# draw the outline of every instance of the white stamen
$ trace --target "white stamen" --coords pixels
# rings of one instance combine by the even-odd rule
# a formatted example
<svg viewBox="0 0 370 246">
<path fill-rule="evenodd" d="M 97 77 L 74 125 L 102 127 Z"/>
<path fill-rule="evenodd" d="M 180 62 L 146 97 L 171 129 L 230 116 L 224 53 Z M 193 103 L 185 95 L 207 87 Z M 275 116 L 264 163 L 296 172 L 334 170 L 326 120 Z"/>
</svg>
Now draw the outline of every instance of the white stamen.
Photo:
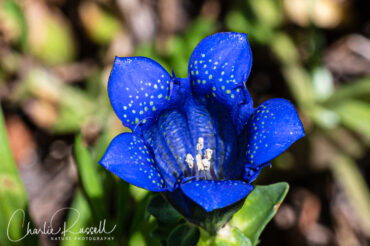
<svg viewBox="0 0 370 246">
<path fill-rule="evenodd" d="M 199 152 L 201 152 L 203 150 L 204 146 L 204 139 L 200 137 L 199 139 L 198 137 L 198 142 L 196 148 L 198 151 Z"/>
<path fill-rule="evenodd" d="M 202 163 L 204 170 L 209 170 L 210 168 L 210 161 L 207 159 L 202 159 Z"/>
<path fill-rule="evenodd" d="M 210 167 L 213 151 L 212 149 L 206 149 L 205 152 L 204 157 L 202 151 L 204 148 L 204 140 L 201 136 L 198 140 L 196 147 L 198 153 L 195 158 L 196 163 L 198 171 L 203 170 L 210 170 Z M 194 166 L 194 160 L 193 156 L 189 153 L 186 155 L 185 162 L 188 164 L 189 168 L 193 168 Z"/>
<path fill-rule="evenodd" d="M 211 149 L 206 149 L 205 152 L 205 159 L 210 160 L 211 160 L 213 152 L 213 150 Z"/>
<path fill-rule="evenodd" d="M 202 162 L 202 158 L 200 154 L 197 154 L 196 157 L 196 163 L 198 171 L 203 170 L 204 170 L 203 164 Z"/>
<path fill-rule="evenodd" d="M 190 167 L 188 168 L 193 168 L 194 166 L 194 159 L 192 155 L 191 154 L 187 154 L 185 161 L 188 165 Z"/>
</svg>

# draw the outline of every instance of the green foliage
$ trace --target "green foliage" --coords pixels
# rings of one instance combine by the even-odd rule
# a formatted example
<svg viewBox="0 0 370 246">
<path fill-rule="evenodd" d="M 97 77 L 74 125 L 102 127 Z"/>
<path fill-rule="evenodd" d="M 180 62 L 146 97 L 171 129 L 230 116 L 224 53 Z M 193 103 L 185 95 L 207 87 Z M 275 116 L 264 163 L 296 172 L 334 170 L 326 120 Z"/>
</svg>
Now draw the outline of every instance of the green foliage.
<svg viewBox="0 0 370 246">
<path fill-rule="evenodd" d="M 85 228 L 90 225 L 91 221 L 91 209 L 86 199 L 82 193 L 80 189 L 78 189 L 75 195 L 71 205 L 72 210 L 69 211 L 66 223 L 66 228 L 70 228 L 71 232 L 77 232 L 81 228 Z M 63 246 L 77 246 L 88 245 L 87 241 L 75 240 L 63 240 L 61 244 Z M 75 236 L 81 236 L 75 234 L 68 231 L 65 236 L 73 238 Z"/>
<path fill-rule="evenodd" d="M 71 29 L 66 20 L 59 17 L 50 12 L 46 12 L 45 14 L 40 16 L 41 21 L 37 24 L 41 24 L 41 26 L 30 28 L 29 27 L 30 31 L 28 33 L 28 41 L 26 49 L 31 54 L 39 59 L 43 62 L 49 65 L 56 65 L 61 64 L 72 61 L 76 55 L 76 47 L 74 39 Z M 34 36 L 39 36 L 40 38 L 35 41 Z M 38 33 L 41 31 L 42 29 L 42 33 Z M 34 22 L 33 25 L 36 25 Z"/>
<path fill-rule="evenodd" d="M 87 196 L 91 203 L 91 204 L 97 215 L 104 217 L 108 214 L 102 206 L 104 201 L 103 189 L 99 174 L 98 175 L 97 168 L 98 166 L 93 161 L 89 150 L 85 147 L 83 145 L 81 136 L 77 136 L 75 142 L 74 150 L 76 159 L 76 162 L 79 172 L 80 181 L 85 192 Z"/>
<path fill-rule="evenodd" d="M 118 33 L 121 29 L 119 21 L 113 14 L 97 5 L 91 3 L 87 3 L 81 8 L 82 20 L 84 22 L 87 33 L 90 37 L 93 40 L 97 43 L 104 45 L 109 44 Z"/>
<path fill-rule="evenodd" d="M 223 227 L 218 230 L 214 235 L 200 228 L 200 236 L 197 228 L 187 223 L 184 223 L 177 211 L 159 195 L 155 195 L 149 203 L 148 208 L 149 213 L 153 215 L 157 220 L 157 226 L 153 232 L 152 235 L 164 241 L 168 240 L 168 245 L 173 245 L 183 242 L 183 245 L 195 245 L 196 241 L 201 246 L 224 246 L 228 245 L 232 246 L 241 245 L 249 246 L 256 245 L 260 235 L 267 224 L 275 214 L 286 195 L 288 191 L 289 187 L 287 183 L 278 183 L 266 186 L 257 186 L 247 198 L 244 203 L 243 207 L 239 211 L 235 213 L 231 220 Z"/>
<path fill-rule="evenodd" d="M 227 225 L 225 228 L 221 229 L 218 234 L 214 237 L 210 237 L 206 232 L 202 230 L 201 237 L 199 241 L 198 246 L 252 246 L 250 239 L 243 234 L 238 228 Z"/>
<path fill-rule="evenodd" d="M 370 77 L 363 77 L 365 78 L 357 79 L 346 85 L 341 86 L 332 94 L 330 98 L 327 99 L 326 103 L 329 104 L 334 104 L 340 102 L 344 99 L 350 98 L 355 99 L 359 99 L 365 101 L 370 102 Z"/>
<path fill-rule="evenodd" d="M 148 212 L 159 220 L 165 223 L 175 223 L 181 219 L 182 218 L 181 214 L 180 214 L 166 201 L 164 199 L 160 194 L 155 194 L 157 195 L 154 195 L 152 199 L 151 199 L 147 208 Z"/>
<path fill-rule="evenodd" d="M 10 37 L 13 42 L 20 45 L 23 49 L 27 43 L 27 24 L 23 13 L 19 5 L 15 1 L 11 0 L 5 0 L 0 3 L 0 15 L 2 15 L 2 20 L 6 28 L 9 33 L 7 33 Z"/>
<path fill-rule="evenodd" d="M 198 228 L 192 225 L 186 223 L 178 226 L 173 230 L 169 236 L 167 245 L 170 246 L 192 246 L 196 245 L 199 239 L 200 233 Z"/>
<path fill-rule="evenodd" d="M 336 107 L 335 106 L 334 110 L 341 118 L 342 124 L 351 129 L 359 133 L 364 135 L 370 139 L 370 104 L 359 101 L 353 100 L 348 100 L 341 103 Z"/>
<path fill-rule="evenodd" d="M 21 0 L 2 0 L 0 4 L 1 32 L 6 38 L 1 37 L 0 80 L 1 100 L 5 99 L 8 108 L 17 112 L 24 111 L 23 107 L 33 100 L 46 102 L 56 110 L 52 124 L 41 128 L 54 138 L 74 135 L 91 123 L 98 125 L 99 136 L 90 149 L 84 145 L 82 137 L 77 135 L 73 150 L 79 177 L 79 182 L 71 206 L 79 211 L 81 216 L 74 228 L 89 226 L 102 219 L 107 219 L 109 225 L 117 225 L 115 232 L 116 242 L 103 242 L 104 244 L 143 245 L 195 245 L 199 238 L 198 245 L 256 245 L 264 228 L 275 214 L 288 190 L 288 185 L 284 183 L 256 187 L 226 227 L 213 236 L 204 231 L 186 223 L 183 217 L 159 195 L 152 196 L 145 190 L 132 186 L 103 170 L 97 163 L 111 140 L 117 133 L 128 130 L 115 122 L 106 92 L 106 83 L 112 60 L 106 55 L 116 48 L 115 38 L 119 35 L 127 35 L 127 40 L 135 39 L 130 32 L 129 23 L 107 2 L 89 5 L 87 18 L 79 16 L 70 19 L 68 5 L 61 9 L 59 4 L 42 3 L 43 8 L 37 20 L 40 26 L 32 26 Z M 328 164 L 330 172 L 350 202 L 359 222 L 358 227 L 369 237 L 370 195 L 367 183 L 355 161 L 369 148 L 370 128 L 370 78 L 358 76 L 353 80 L 342 77 L 338 80 L 332 70 L 322 62 L 328 47 L 324 30 L 315 27 L 303 28 L 290 24 L 281 4 L 285 1 L 265 0 L 241 0 L 237 1 L 210 1 L 222 5 L 227 2 L 228 9 L 215 18 L 208 16 L 201 11 L 198 17 L 191 19 L 186 31 L 173 33 L 163 38 L 153 38 L 153 42 L 135 44 L 134 55 L 148 56 L 158 61 L 169 71 L 173 68 L 177 77 L 186 77 L 188 73 L 188 60 L 193 49 L 202 38 L 217 31 L 235 31 L 247 33 L 254 55 L 261 48 L 272 57 L 269 64 L 277 67 L 270 79 L 280 87 L 287 86 L 292 100 L 296 104 L 306 129 L 308 143 L 315 145 L 313 133 L 327 140 L 330 148 L 334 149 Z M 8 145 L 2 113 L 0 114 L 0 246 L 12 245 L 6 236 L 7 223 L 16 209 L 27 209 L 27 196 Z M 86 60 L 93 60 L 94 71 L 87 77 L 82 76 L 71 84 L 59 75 L 55 65 L 63 66 L 67 63 L 82 63 Z M 355 151 L 347 152 L 329 136 L 329 131 L 335 134 L 340 130 L 348 134 L 354 133 Z M 16 216 L 9 228 L 11 238 L 18 238 L 22 235 L 21 218 Z M 88 241 L 61 241 L 62 246 L 91 244 Z M 291 169 L 298 163 L 293 153 L 287 153 Z M 71 225 L 76 215 L 73 211 L 67 215 L 67 225 Z M 8 97 L 2 97 L 14 87 L 16 92 Z M 305 154 L 311 158 L 313 154 L 308 147 Z M 283 78 L 275 80 L 275 73 Z M 32 118 L 22 112 L 22 117 Z M 331 39 L 337 35 L 331 31 Z M 270 71 L 266 70 L 264 75 L 269 76 Z M 25 240 L 16 245 L 27 244 Z M 76 9 L 76 13 L 86 9 Z M 40 128 L 36 123 L 32 128 Z"/>
<path fill-rule="evenodd" d="M 153 44 L 145 44 L 141 45 L 135 50 L 135 55 L 141 56 L 145 56 L 153 59 L 157 61 L 169 71 L 173 68 L 177 77 L 186 77 L 188 72 L 188 60 L 194 48 L 197 44 L 202 38 L 215 32 L 217 27 L 215 22 L 207 19 L 200 18 L 194 20 L 184 35 L 171 37 L 167 42 L 165 51 L 157 50 Z"/>
<path fill-rule="evenodd" d="M 114 225 L 110 218 L 105 203 L 106 201 L 103 190 L 103 186 L 99 175 L 97 169 L 98 165 L 94 162 L 89 150 L 83 145 L 81 136 L 77 136 L 75 142 L 74 151 L 76 159 L 76 163 L 78 168 L 80 181 L 82 189 L 93 215 L 93 219 L 95 223 L 106 220 L 107 225 Z M 109 245 L 118 245 L 119 241 L 119 237 L 116 241 L 103 241 Z M 85 202 L 83 198 L 79 198 L 80 199 L 75 202 L 79 205 L 83 207 Z M 70 210 L 72 211 L 72 215 L 69 216 L 75 216 L 73 213 L 74 210 Z M 87 217 L 87 215 L 83 217 Z"/>
<path fill-rule="evenodd" d="M 0 244 L 4 246 L 12 245 L 11 240 L 10 242 L 7 235 L 9 232 L 9 238 L 15 240 L 19 239 L 23 236 L 22 229 L 22 217 L 20 212 L 14 213 L 18 210 L 23 210 L 26 214 L 27 197 L 16 166 L 10 150 L 6 134 L 5 123 L 1 107 L 0 110 L 0 180 Z M 22 242 L 18 243 L 22 245 Z"/>
<path fill-rule="evenodd" d="M 247 198 L 241 210 L 235 214 L 230 223 L 232 225 L 240 229 L 251 241 L 252 245 L 256 245 L 259 237 L 263 230 L 266 226 L 268 222 L 272 219 L 286 195 L 290 186 L 287 183 L 283 182 L 265 186 L 257 186 Z"/>
</svg>

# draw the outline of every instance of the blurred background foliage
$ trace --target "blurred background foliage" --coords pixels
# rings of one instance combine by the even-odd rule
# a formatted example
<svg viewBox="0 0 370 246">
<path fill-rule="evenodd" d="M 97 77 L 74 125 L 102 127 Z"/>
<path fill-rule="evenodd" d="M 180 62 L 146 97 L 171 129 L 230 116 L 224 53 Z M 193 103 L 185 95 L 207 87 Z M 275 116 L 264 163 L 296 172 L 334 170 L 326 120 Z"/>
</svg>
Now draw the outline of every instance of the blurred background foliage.
<svg viewBox="0 0 370 246">
<path fill-rule="evenodd" d="M 263 171 L 256 183 L 261 185 L 284 180 L 290 184 L 291 190 L 274 219 L 261 236 L 259 245 L 368 245 L 370 236 L 370 195 L 369 191 L 370 173 L 370 33 L 369 2 L 357 0 L 201 0 L 0 0 L 0 95 L 2 112 L 0 112 L 0 246 L 12 245 L 6 236 L 7 222 L 15 209 L 22 208 L 27 211 L 27 217 L 34 226 L 42 226 L 57 210 L 70 206 L 81 212 L 76 228 L 94 224 L 102 219 L 107 219 L 107 228 L 116 224 L 115 241 L 56 241 L 45 235 L 30 237 L 17 245 L 85 245 L 89 244 L 126 245 L 160 245 L 161 236 L 168 236 L 169 231 L 158 231 L 157 222 L 146 210 L 150 197 L 149 192 L 125 183 L 104 170 L 97 163 L 111 139 L 120 132 L 127 131 L 113 114 L 106 92 L 106 85 L 114 57 L 139 55 L 156 59 L 169 71 L 173 68 L 178 77 L 187 76 L 187 62 L 194 47 L 205 36 L 218 31 L 234 31 L 248 33 L 254 59 L 252 71 L 247 84 L 256 105 L 272 97 L 285 97 L 295 102 L 308 136 L 273 161 L 272 168 Z M 76 215 L 69 210 L 61 210 L 54 218 L 55 225 L 72 224 Z M 22 234 L 19 220 L 8 230 L 14 239 Z"/>
</svg>

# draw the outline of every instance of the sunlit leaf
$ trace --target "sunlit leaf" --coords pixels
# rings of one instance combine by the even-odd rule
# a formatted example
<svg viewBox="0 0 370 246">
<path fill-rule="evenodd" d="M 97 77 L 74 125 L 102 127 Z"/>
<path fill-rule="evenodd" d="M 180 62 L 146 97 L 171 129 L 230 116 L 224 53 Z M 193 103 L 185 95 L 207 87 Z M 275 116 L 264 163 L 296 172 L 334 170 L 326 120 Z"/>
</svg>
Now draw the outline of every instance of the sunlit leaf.
<svg viewBox="0 0 370 246">
<path fill-rule="evenodd" d="M 28 29 L 27 51 L 28 51 L 34 56 L 47 64 L 52 65 L 62 64 L 73 60 L 76 54 L 76 47 L 72 30 L 68 19 L 60 12 L 55 9 L 51 9 L 39 2 L 27 6 L 26 16 Z M 36 14 L 37 18 L 33 18 Z"/>
<path fill-rule="evenodd" d="M 342 124 L 347 127 L 358 133 L 366 136 L 370 139 L 370 104 L 359 101 L 353 100 L 349 100 L 341 103 L 336 107 L 332 110 L 340 116 Z"/>
<path fill-rule="evenodd" d="M 366 78 L 359 79 L 351 82 L 345 85 L 340 86 L 331 97 L 327 100 L 326 104 L 334 104 L 342 101 L 348 98 L 362 99 L 365 100 L 370 101 L 370 77 L 364 77 Z"/>
<path fill-rule="evenodd" d="M 247 198 L 243 206 L 233 217 L 230 224 L 240 229 L 251 241 L 255 246 L 261 233 L 267 224 L 272 218 L 274 216 L 287 193 L 289 188 L 288 184 L 284 182 L 274 184 L 265 186 L 257 186 Z"/>
<path fill-rule="evenodd" d="M 97 168 L 99 167 L 98 163 L 94 162 L 90 152 L 87 147 L 83 145 L 81 135 L 78 135 L 75 140 L 74 151 L 74 155 L 76 159 L 76 163 L 78 168 L 80 181 L 83 191 L 86 195 L 86 197 L 92 212 L 94 222 L 98 223 L 101 221 L 106 220 L 107 225 L 111 225 L 114 226 L 114 224 L 111 220 L 108 214 L 105 197 L 103 191 L 103 185 L 98 172 Z M 112 245 L 119 245 L 119 237 L 117 240 L 111 241 L 105 241 L 105 244 Z M 117 236 L 121 232 L 116 232 Z"/>
<path fill-rule="evenodd" d="M 118 20 L 114 15 L 93 2 L 83 2 L 79 7 L 79 13 L 83 26 L 86 30 L 91 39 L 98 43 L 103 44 L 108 44 L 118 33 L 120 29 L 120 24 Z"/>
<path fill-rule="evenodd" d="M 8 38 L 13 42 L 19 44 L 24 48 L 26 44 L 27 34 L 27 26 L 24 14 L 22 10 L 16 1 L 10 0 L 5 0 L 0 3 L 0 12 L 2 23 L 2 28 Z"/>
<path fill-rule="evenodd" d="M 252 246 L 250 239 L 244 235 L 245 234 L 238 229 L 238 228 L 227 225 L 218 232 L 216 236 L 211 236 L 206 232 L 202 230 L 201 233 L 201 237 L 199 241 L 198 246 Z"/>
</svg>

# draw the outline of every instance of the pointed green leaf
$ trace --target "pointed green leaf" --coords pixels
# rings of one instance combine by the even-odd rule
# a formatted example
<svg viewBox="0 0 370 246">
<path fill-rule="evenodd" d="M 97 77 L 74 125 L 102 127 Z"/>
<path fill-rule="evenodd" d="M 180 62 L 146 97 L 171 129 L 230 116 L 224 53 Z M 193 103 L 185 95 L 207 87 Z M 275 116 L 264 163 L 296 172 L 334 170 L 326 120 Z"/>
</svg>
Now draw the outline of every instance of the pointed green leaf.
<svg viewBox="0 0 370 246">
<path fill-rule="evenodd" d="M 355 100 L 349 100 L 343 102 L 332 110 L 337 113 L 340 117 L 343 125 L 353 130 L 370 138 L 370 104 Z"/>
<path fill-rule="evenodd" d="M 26 213 L 27 198 L 25 190 L 23 186 L 9 146 L 6 134 L 5 124 L 1 108 L 0 109 L 0 180 L 0 245 L 6 246 L 11 244 L 10 238 L 15 240 L 22 237 L 22 218 L 18 212 L 13 216 L 14 212 L 23 210 Z M 7 229 L 9 233 L 9 239 L 7 235 Z M 22 245 L 22 241 L 20 241 L 19 245 Z"/>
<path fill-rule="evenodd" d="M 189 224 L 181 224 L 174 229 L 169 236 L 167 244 L 169 246 L 192 246 L 196 245 L 199 239 L 200 233 L 198 228 Z"/>
<path fill-rule="evenodd" d="M 176 210 L 166 201 L 164 199 L 160 194 L 156 194 L 151 199 L 147 208 L 148 212 L 159 220 L 166 223 L 174 223 L 180 219 L 182 217 L 180 213 Z"/>
<path fill-rule="evenodd" d="M 326 102 L 328 104 L 332 104 L 334 105 L 336 103 L 341 102 L 345 99 L 351 98 L 356 99 L 362 99 L 366 101 L 369 101 L 370 89 L 370 77 L 365 77 L 363 78 L 354 80 L 349 83 L 345 85 L 340 86 L 335 92 L 335 93 L 331 95 Z"/>
<path fill-rule="evenodd" d="M 91 220 L 91 210 L 88 203 L 86 199 L 83 195 L 80 189 L 77 189 L 74 198 L 72 202 L 71 207 L 68 212 L 66 224 L 66 228 L 70 228 L 69 229 L 65 236 L 73 238 L 75 234 L 71 232 L 77 232 L 81 228 L 87 228 Z M 61 246 L 81 246 L 88 245 L 90 242 L 83 240 L 61 240 Z M 83 236 L 83 234 L 78 234 L 75 236 Z"/>
<path fill-rule="evenodd" d="M 78 135 L 75 140 L 74 152 L 77 166 L 79 171 L 80 179 L 82 185 L 88 197 L 94 201 L 103 199 L 103 193 L 102 184 L 99 175 L 97 171 L 98 164 L 94 163 L 91 155 L 87 147 L 83 146 L 81 135 Z"/>
<path fill-rule="evenodd" d="M 231 225 L 240 229 L 251 241 L 255 246 L 261 233 L 267 224 L 272 218 L 274 216 L 287 193 L 289 188 L 288 184 L 284 182 L 274 184 L 265 186 L 257 186 L 247 198 L 243 206 L 233 217 L 230 223 Z"/>
<path fill-rule="evenodd" d="M 84 193 L 91 209 L 93 217 L 94 223 L 98 223 L 101 221 L 106 220 L 107 225 L 114 225 L 110 218 L 108 214 L 105 197 L 104 195 L 102 182 L 98 172 L 98 164 L 93 161 L 93 158 L 88 148 L 83 145 L 81 135 L 78 135 L 75 140 L 74 150 L 74 154 L 76 161 L 77 166 L 82 190 Z M 110 245 L 120 245 L 119 239 L 117 236 L 117 240 L 112 241 L 108 240 L 104 241 L 105 244 Z M 115 231 L 112 233 L 120 233 Z M 118 235 L 112 234 L 114 236 Z"/>
</svg>

